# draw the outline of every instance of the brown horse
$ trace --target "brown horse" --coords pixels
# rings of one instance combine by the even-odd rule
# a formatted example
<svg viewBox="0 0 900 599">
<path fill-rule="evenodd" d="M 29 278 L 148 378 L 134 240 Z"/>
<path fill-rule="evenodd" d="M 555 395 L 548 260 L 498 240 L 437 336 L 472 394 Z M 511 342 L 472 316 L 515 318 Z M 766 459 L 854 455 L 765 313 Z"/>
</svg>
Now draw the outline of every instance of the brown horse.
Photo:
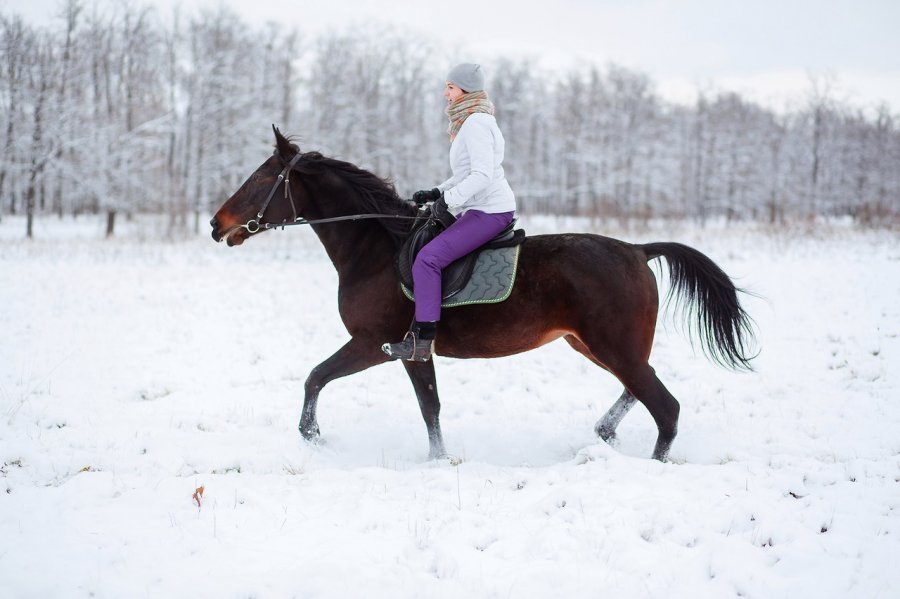
<svg viewBox="0 0 900 599">
<path fill-rule="evenodd" d="M 658 292 L 654 275 L 646 262 L 664 256 L 669 264 L 672 294 L 686 300 L 687 315 L 693 312 L 706 354 L 719 363 L 733 369 L 750 369 L 747 347 L 753 336 L 751 321 L 739 303 L 735 286 L 723 271 L 701 252 L 677 243 L 632 244 L 592 234 L 558 234 L 527 237 L 521 248 L 514 290 L 504 303 L 446 309 L 438 326 L 434 348 L 438 355 L 456 358 L 493 358 L 524 352 L 560 338 L 597 365 L 615 375 L 625 387 L 620 397 L 594 428 L 606 442 L 614 438 L 617 425 L 637 400 L 644 404 L 656 422 L 659 432 L 652 458 L 665 460 L 677 431 L 679 405 L 648 364 L 658 311 Z M 211 221 L 213 239 L 234 246 L 275 224 L 307 219 L 332 221 L 310 223 L 339 275 L 338 309 L 351 340 L 312 370 L 305 384 L 305 400 L 298 429 L 307 440 L 319 436 L 316 412 L 319 393 L 328 382 L 388 361 L 380 345 L 401 338 L 413 318 L 414 305 L 402 294 L 393 262 L 400 243 L 409 233 L 411 221 L 398 218 L 416 216 L 416 207 L 398 197 L 393 185 L 351 164 L 310 152 L 304 154 L 275 128 L 276 150 L 222 206 Z M 440 408 L 433 361 L 422 363 L 404 362 L 428 430 L 431 458 L 446 455 L 439 420 Z M 385 217 L 368 220 L 338 220 L 358 213 L 375 213 Z"/>
</svg>

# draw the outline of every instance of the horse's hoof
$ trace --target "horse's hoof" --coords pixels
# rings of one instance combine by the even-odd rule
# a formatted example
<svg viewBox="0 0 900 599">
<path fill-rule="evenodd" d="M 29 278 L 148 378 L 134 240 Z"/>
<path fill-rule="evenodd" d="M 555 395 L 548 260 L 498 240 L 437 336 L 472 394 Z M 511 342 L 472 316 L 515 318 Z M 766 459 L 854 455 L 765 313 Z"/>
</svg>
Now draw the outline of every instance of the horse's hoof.
<svg viewBox="0 0 900 599">
<path fill-rule="evenodd" d="M 606 428 L 600 426 L 596 426 L 594 430 L 597 435 L 606 443 L 612 445 L 616 443 L 618 439 L 615 430 Z"/>
<path fill-rule="evenodd" d="M 445 453 L 435 455 L 430 455 L 428 460 L 438 463 L 446 463 L 452 466 L 457 466 L 464 462 L 462 458 Z"/>
<path fill-rule="evenodd" d="M 320 436 L 320 431 L 318 425 L 316 424 L 312 426 L 304 426 L 301 424 L 298 428 L 303 438 L 308 441 L 313 442 L 317 440 Z"/>
</svg>

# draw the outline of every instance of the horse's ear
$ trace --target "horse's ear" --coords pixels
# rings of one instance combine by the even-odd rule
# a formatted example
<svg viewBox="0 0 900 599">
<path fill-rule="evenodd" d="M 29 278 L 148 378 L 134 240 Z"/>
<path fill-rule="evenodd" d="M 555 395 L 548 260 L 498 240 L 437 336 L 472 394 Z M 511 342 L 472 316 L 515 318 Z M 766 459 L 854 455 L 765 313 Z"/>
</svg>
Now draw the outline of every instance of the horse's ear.
<svg viewBox="0 0 900 599">
<path fill-rule="evenodd" d="M 278 128 L 273 124 L 272 126 L 275 136 L 277 150 L 282 157 L 286 159 L 290 158 L 296 151 L 288 140 L 283 136 Z"/>
</svg>

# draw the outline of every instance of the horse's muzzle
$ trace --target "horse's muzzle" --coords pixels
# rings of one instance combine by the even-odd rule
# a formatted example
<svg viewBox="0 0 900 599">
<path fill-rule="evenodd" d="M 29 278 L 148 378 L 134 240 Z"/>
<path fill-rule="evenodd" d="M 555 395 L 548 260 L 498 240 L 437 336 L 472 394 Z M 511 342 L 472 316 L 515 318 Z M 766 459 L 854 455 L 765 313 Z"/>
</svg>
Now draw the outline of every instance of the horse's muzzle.
<svg viewBox="0 0 900 599">
<path fill-rule="evenodd" d="M 208 222 L 212 228 L 212 238 L 217 242 L 221 240 L 221 236 L 219 233 L 219 224 L 216 218 L 214 217 Z"/>
</svg>

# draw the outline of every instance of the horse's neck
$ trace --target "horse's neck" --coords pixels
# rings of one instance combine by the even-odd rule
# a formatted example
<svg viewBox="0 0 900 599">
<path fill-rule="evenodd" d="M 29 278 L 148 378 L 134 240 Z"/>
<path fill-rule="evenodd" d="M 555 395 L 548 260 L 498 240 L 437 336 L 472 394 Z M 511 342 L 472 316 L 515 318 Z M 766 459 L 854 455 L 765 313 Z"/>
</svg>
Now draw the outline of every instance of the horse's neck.
<svg viewBox="0 0 900 599">
<path fill-rule="evenodd" d="M 330 223 L 312 226 L 341 278 L 349 277 L 362 278 L 378 273 L 392 262 L 395 248 L 386 232 L 374 220 Z"/>
<path fill-rule="evenodd" d="M 392 261 L 396 249 L 390 235 L 375 219 L 317 224 L 312 227 L 341 277 L 354 276 L 363 277 L 381 270 Z M 338 200 L 349 197 L 355 193 L 351 189 L 326 186 L 308 186 L 307 193 L 309 202 L 314 205 L 315 215 L 310 214 L 307 218 L 311 220 L 319 218 L 330 218 L 360 213 L 350 202 Z"/>
</svg>

